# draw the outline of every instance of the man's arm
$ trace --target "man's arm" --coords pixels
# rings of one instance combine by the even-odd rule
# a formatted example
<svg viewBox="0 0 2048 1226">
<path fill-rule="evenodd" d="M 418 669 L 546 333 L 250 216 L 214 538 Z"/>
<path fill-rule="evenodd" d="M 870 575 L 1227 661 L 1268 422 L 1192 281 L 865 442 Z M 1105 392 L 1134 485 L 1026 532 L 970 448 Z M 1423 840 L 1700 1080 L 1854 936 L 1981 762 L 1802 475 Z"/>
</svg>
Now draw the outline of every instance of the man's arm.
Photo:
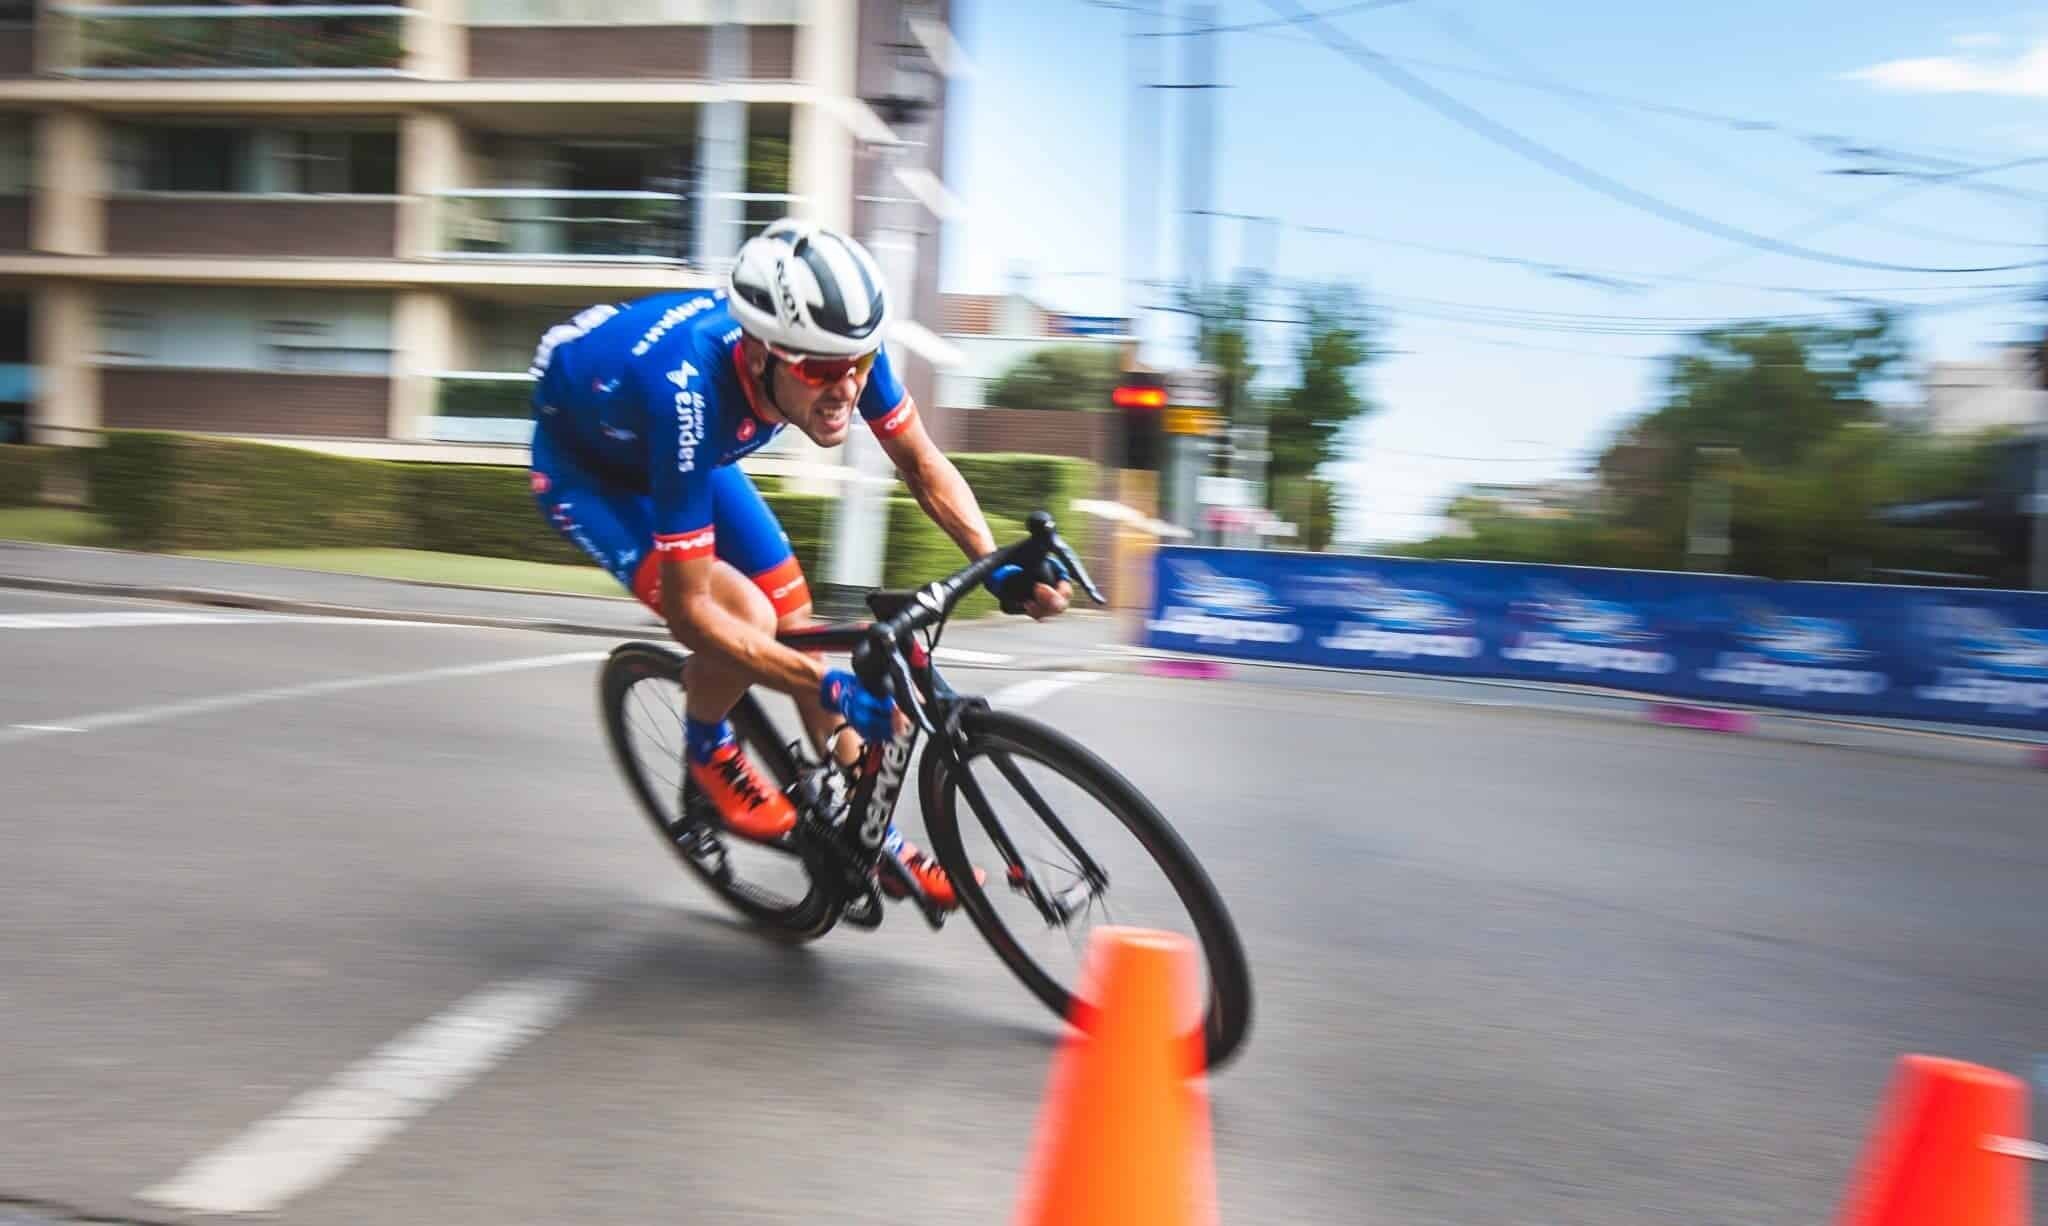
<svg viewBox="0 0 2048 1226">
<path fill-rule="evenodd" d="M 975 494 L 949 458 L 936 446 L 914 411 L 906 426 L 892 434 L 878 435 L 880 443 L 922 510 L 952 538 L 971 561 L 987 555 L 997 547 Z"/>
<path fill-rule="evenodd" d="M 892 432 L 876 432 L 880 443 L 924 512 L 955 541 L 971 561 L 993 552 L 997 547 L 974 493 L 951 460 L 933 443 L 907 397 L 903 404 L 913 412 L 906 424 Z M 1036 621 L 1065 612 L 1071 598 L 1071 583 L 1063 579 L 1056 588 L 1041 582 L 1034 585 L 1031 597 L 1025 603 L 1025 613 Z"/>
</svg>

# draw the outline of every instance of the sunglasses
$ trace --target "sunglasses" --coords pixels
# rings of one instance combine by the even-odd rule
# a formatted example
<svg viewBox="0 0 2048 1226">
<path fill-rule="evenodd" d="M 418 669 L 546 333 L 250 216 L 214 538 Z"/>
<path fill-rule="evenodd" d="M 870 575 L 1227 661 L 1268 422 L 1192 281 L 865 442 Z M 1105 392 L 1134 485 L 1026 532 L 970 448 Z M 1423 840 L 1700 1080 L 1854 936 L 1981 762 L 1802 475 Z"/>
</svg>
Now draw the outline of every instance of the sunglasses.
<svg viewBox="0 0 2048 1226">
<path fill-rule="evenodd" d="M 834 357 L 791 352 L 770 344 L 765 347 L 775 357 L 785 364 L 796 379 L 807 387 L 822 388 L 842 380 L 850 373 L 865 377 L 875 362 L 878 350 L 854 358 Z"/>
</svg>

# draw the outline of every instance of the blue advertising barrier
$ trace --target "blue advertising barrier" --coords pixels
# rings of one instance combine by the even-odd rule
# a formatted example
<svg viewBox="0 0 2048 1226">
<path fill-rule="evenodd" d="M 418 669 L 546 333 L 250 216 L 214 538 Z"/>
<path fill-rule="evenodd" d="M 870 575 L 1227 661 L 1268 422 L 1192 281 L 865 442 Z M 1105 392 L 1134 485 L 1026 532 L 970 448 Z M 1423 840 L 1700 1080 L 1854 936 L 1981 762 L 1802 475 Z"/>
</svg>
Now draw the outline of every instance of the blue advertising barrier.
<svg viewBox="0 0 2048 1226">
<path fill-rule="evenodd" d="M 1144 644 L 1159 649 L 1284 663 L 1603 685 L 1664 697 L 1841 714 L 1987 724 L 2048 731 L 2048 593 L 1775 581 L 1751 578 L 1507 563 L 1457 562 L 1174 546 L 1157 550 Z"/>
</svg>

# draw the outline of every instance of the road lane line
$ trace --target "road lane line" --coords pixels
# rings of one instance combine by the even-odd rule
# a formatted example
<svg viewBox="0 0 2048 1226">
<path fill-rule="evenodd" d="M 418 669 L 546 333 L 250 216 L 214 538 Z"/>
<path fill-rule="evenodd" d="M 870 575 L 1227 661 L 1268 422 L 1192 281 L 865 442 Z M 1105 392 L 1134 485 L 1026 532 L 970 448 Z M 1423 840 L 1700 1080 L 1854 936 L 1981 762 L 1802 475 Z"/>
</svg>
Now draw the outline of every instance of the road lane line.
<svg viewBox="0 0 2048 1226">
<path fill-rule="evenodd" d="M 645 921 L 610 930 L 583 944 L 546 971 L 485 987 L 387 1043 L 322 1086 L 304 1094 L 165 1181 L 137 1194 L 141 1200 L 186 1212 L 224 1214 L 272 1212 L 295 1197 L 326 1182 L 571 1014 L 600 980 L 620 965 L 654 932 Z"/>
<path fill-rule="evenodd" d="M 103 611 L 90 613 L 0 614 L 0 630 L 61 630 L 234 624 L 383 625 L 429 626 L 440 628 L 442 623 L 410 621 L 401 617 L 365 618 L 274 613 L 206 612 Z"/>
<path fill-rule="evenodd" d="M 420 670 L 411 672 L 342 678 L 314 683 L 243 692 L 73 718 L 52 724 L 16 725 L 0 733 L 0 745 L 68 732 L 91 732 L 270 703 L 380 687 L 516 672 L 572 664 L 597 662 L 605 658 L 606 652 L 586 651 Z"/>
<path fill-rule="evenodd" d="M 1016 683 L 1002 688 L 987 696 L 991 704 L 1016 709 L 1031 706 L 1069 688 L 1102 679 L 1107 674 L 1088 672 L 1073 672 Z"/>
<path fill-rule="evenodd" d="M 932 654 L 934 658 L 943 663 L 997 665 L 1007 664 L 1015 658 L 1007 654 L 987 652 L 963 648 L 941 646 L 933 650 Z"/>
</svg>

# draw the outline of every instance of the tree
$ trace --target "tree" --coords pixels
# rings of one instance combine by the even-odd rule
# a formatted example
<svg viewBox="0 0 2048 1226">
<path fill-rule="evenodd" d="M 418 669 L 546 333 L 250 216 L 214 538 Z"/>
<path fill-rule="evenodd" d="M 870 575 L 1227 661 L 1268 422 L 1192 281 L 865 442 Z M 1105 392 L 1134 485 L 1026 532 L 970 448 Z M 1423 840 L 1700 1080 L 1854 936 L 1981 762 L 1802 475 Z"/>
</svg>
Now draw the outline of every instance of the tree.
<svg viewBox="0 0 2048 1226">
<path fill-rule="evenodd" d="M 1184 305 L 1198 320 L 1197 351 L 1200 361 L 1216 368 L 1220 374 L 1221 409 L 1228 420 L 1238 423 L 1240 413 L 1251 406 L 1251 384 L 1259 369 L 1252 360 L 1251 321 L 1253 290 L 1245 284 L 1229 284 L 1207 292 L 1191 292 L 1184 295 Z"/>
<path fill-rule="evenodd" d="M 1118 350 L 1108 345 L 1063 345 L 1036 350 L 1010 366 L 991 384 L 983 399 L 993 407 L 1041 410 L 1094 411 L 1106 409 L 1112 389 L 1120 377 L 1121 359 Z"/>
<path fill-rule="evenodd" d="M 1352 373 L 1377 355 L 1372 342 L 1372 323 L 1357 288 L 1341 282 L 1310 287 L 1302 292 L 1300 303 L 1302 320 L 1295 353 L 1297 369 L 1295 385 L 1272 400 L 1268 418 L 1268 448 L 1272 455 L 1270 470 L 1274 477 L 1312 474 L 1322 463 L 1336 458 L 1342 430 L 1375 408 L 1353 385 Z"/>
</svg>

